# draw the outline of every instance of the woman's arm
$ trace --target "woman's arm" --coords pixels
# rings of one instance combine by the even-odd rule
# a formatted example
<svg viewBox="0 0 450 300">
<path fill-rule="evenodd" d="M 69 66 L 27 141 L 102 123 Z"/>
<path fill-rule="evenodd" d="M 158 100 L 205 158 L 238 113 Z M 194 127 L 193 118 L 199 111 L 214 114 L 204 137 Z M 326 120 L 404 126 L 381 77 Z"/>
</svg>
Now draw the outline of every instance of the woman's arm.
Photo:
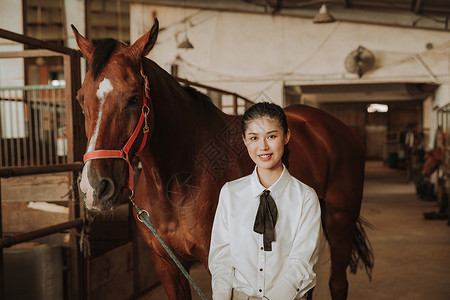
<svg viewBox="0 0 450 300">
<path fill-rule="evenodd" d="M 226 183 L 220 193 L 218 206 L 216 212 L 213 225 L 212 232 L 208 263 L 212 278 L 212 282 L 213 300 L 230 300 L 232 287 L 231 285 L 232 275 L 232 268 L 230 246 L 230 238 L 228 230 L 228 207 L 229 203 L 228 198 L 228 187 Z"/>
<path fill-rule="evenodd" d="M 299 223 L 289 258 L 288 268 L 276 282 L 274 286 L 266 296 L 271 300 L 284 300 L 293 299 L 299 292 L 302 296 L 311 288 L 315 285 L 315 279 L 316 275 L 312 269 L 318 259 L 319 245 L 321 237 L 321 213 L 319 200 L 315 192 L 311 189 L 305 197 L 302 212 L 301 219 Z"/>
</svg>

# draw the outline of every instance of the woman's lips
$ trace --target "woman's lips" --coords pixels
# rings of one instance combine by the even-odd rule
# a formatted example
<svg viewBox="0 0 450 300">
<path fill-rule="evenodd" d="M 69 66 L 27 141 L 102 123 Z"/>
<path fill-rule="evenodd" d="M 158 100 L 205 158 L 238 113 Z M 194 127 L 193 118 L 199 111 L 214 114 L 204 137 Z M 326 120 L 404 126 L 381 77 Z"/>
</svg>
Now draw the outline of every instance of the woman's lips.
<svg viewBox="0 0 450 300">
<path fill-rule="evenodd" d="M 263 161 L 267 161 L 271 159 L 272 155 L 273 154 L 261 154 L 263 155 L 258 155 L 259 158 Z"/>
</svg>

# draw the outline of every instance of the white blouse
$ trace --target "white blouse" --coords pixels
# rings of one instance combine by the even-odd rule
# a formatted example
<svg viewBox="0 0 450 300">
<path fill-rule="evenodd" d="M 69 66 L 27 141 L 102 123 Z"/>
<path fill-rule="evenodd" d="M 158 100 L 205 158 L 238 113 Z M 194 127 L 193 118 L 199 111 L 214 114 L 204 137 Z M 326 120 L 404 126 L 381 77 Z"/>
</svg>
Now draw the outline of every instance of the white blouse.
<svg viewBox="0 0 450 300">
<path fill-rule="evenodd" d="M 252 231 L 260 200 L 259 197 L 266 188 L 260 183 L 256 168 L 252 174 L 227 183 L 222 188 L 212 230 L 209 258 L 209 268 L 212 275 L 213 300 L 225 299 L 230 300 L 233 288 L 250 296 L 265 297 L 271 300 L 277 300 L 298 299 L 304 296 L 308 290 L 316 285 L 316 277 L 313 268 L 318 259 L 319 243 L 322 235 L 320 206 L 317 195 L 313 189 L 291 176 L 287 169 L 283 165 L 283 172 L 279 179 L 268 189 L 276 203 L 278 211 L 278 218 L 275 228 L 275 240 L 272 244 L 272 251 L 263 251 L 263 235 Z"/>
</svg>

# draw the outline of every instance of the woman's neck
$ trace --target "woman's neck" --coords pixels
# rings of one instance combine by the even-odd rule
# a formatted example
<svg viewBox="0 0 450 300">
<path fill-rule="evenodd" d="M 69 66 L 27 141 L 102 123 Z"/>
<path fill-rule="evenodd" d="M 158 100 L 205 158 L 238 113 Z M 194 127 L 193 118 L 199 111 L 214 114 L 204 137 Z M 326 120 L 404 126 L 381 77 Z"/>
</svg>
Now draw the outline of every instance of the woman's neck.
<svg viewBox="0 0 450 300">
<path fill-rule="evenodd" d="M 268 188 L 274 184 L 280 177 L 283 171 L 283 165 L 280 163 L 276 168 L 272 169 L 265 169 L 257 167 L 257 173 L 260 183 L 266 188 Z"/>
</svg>

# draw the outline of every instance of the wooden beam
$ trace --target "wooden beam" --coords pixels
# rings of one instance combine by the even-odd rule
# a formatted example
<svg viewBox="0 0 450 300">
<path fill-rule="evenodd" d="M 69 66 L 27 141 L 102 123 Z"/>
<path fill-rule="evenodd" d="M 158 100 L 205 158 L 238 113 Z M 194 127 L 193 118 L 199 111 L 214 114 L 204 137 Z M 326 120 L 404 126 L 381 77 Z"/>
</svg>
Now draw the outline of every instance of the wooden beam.
<svg viewBox="0 0 450 300">
<path fill-rule="evenodd" d="M 47 57 L 62 56 L 63 54 L 54 51 L 43 49 L 30 49 L 32 50 L 16 51 L 0 52 L 0 58 L 20 58 L 39 57 Z"/>
<path fill-rule="evenodd" d="M 421 6 L 422 0 L 415 0 L 414 9 L 413 8 L 414 13 L 418 14 L 420 12 L 420 8 Z"/>
<path fill-rule="evenodd" d="M 81 57 L 81 51 L 73 49 L 53 43 L 48 42 L 9 31 L 8 30 L 0 29 L 0 37 L 17 42 L 33 46 L 39 48 L 41 48 L 58 52 L 65 54 Z"/>
</svg>

